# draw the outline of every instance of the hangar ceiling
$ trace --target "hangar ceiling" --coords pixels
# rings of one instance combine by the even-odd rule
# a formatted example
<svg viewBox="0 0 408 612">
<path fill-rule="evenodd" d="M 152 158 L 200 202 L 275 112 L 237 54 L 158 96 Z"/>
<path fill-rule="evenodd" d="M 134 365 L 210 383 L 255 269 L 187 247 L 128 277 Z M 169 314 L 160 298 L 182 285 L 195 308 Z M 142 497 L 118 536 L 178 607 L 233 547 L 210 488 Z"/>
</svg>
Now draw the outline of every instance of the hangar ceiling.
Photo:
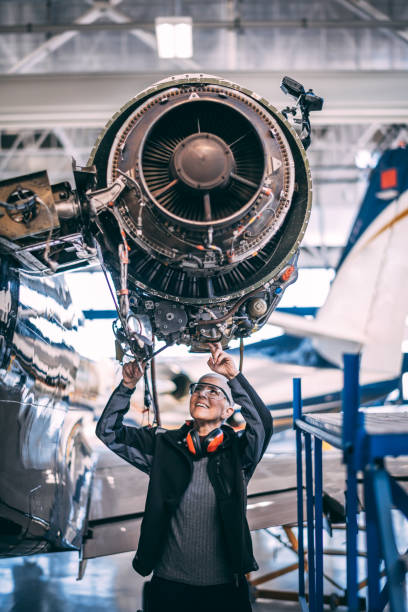
<svg viewBox="0 0 408 612">
<path fill-rule="evenodd" d="M 279 89 L 280 79 L 287 73 L 326 98 L 324 111 L 312 117 L 313 141 L 308 153 L 314 181 L 314 209 L 304 244 L 318 248 L 303 262 L 310 265 L 335 265 L 339 247 L 344 243 L 365 187 L 370 168 L 383 150 L 407 139 L 408 109 L 408 3 L 404 0 L 251 0 L 120 1 L 0 0 L 0 179 L 46 168 L 53 182 L 71 178 L 71 157 L 84 164 L 99 131 L 114 112 L 141 89 L 166 75 L 184 72 L 201 72 L 221 75 L 258 92 L 280 108 L 289 104 Z M 154 17 L 187 15 L 193 18 L 193 59 L 159 59 L 157 53 L 154 26 Z"/>
</svg>

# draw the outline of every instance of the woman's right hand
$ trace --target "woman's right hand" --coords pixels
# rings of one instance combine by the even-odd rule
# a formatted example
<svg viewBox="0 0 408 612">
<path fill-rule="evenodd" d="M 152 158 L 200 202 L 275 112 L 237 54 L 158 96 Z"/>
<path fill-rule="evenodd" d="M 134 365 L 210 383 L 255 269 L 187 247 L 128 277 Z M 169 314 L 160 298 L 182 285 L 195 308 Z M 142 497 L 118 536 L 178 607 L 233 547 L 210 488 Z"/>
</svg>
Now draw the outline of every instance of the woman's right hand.
<svg viewBox="0 0 408 612">
<path fill-rule="evenodd" d="M 145 363 L 139 362 L 141 361 L 134 360 L 123 365 L 122 372 L 123 384 L 127 387 L 131 389 L 135 388 L 137 383 L 143 375 L 145 367 Z"/>
</svg>

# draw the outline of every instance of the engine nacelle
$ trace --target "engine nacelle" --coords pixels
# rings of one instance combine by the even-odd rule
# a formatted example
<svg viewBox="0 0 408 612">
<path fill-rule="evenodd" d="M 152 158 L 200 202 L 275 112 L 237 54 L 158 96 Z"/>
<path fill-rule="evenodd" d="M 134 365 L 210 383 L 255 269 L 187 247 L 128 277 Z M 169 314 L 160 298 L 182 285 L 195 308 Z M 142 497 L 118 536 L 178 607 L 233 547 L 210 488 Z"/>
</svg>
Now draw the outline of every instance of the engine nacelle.
<svg viewBox="0 0 408 612">
<path fill-rule="evenodd" d="M 310 215 L 311 199 L 310 172 L 302 143 L 285 117 L 258 95 L 228 81 L 206 75 L 184 75 L 159 82 L 127 104 L 110 121 L 95 146 L 88 164 L 96 167 L 98 189 L 110 188 L 119 177 L 127 177 L 127 186 L 115 202 L 116 224 L 112 224 L 111 212 L 103 209 L 98 216 L 99 240 L 106 263 L 120 292 L 120 259 L 117 255 L 124 233 L 128 252 L 128 281 L 132 314 L 148 314 L 157 338 L 189 344 L 198 351 L 208 339 L 223 341 L 224 346 L 233 336 L 247 336 L 264 323 L 282 295 L 285 286 L 296 279 L 296 254 Z"/>
</svg>

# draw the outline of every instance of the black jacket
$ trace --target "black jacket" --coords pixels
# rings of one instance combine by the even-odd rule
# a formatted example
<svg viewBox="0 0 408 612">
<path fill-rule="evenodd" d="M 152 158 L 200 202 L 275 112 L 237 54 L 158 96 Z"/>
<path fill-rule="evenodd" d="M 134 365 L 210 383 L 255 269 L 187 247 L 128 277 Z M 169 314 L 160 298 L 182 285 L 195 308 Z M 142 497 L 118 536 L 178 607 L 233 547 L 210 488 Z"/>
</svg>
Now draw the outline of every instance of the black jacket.
<svg viewBox="0 0 408 612">
<path fill-rule="evenodd" d="M 150 478 L 138 549 L 133 562 L 134 569 L 143 576 L 148 575 L 154 568 L 160 558 L 166 540 L 171 518 L 190 481 L 193 459 L 184 442 L 190 426 L 184 425 L 178 430 L 166 430 L 156 427 L 125 427 L 122 422 L 129 407 L 129 401 L 132 391 L 121 383 L 111 396 L 97 424 L 96 434 L 110 449 L 136 467 L 149 474 Z M 208 474 L 215 492 L 225 538 L 227 556 L 233 574 L 243 574 L 258 568 L 253 556 L 251 539 L 246 517 L 246 486 L 265 450 L 272 434 L 272 419 L 269 411 L 242 373 L 229 382 L 234 400 L 240 406 L 247 427 L 240 437 L 229 426 L 223 425 L 224 441 L 215 453 L 209 455 Z"/>
</svg>

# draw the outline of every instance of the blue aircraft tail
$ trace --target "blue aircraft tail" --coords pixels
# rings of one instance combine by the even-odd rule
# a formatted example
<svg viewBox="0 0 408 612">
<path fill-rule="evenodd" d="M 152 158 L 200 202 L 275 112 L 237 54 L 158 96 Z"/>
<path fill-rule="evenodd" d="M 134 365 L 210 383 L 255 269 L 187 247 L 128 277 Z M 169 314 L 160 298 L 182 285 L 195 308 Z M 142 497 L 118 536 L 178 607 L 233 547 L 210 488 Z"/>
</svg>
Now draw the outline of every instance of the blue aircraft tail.
<svg viewBox="0 0 408 612">
<path fill-rule="evenodd" d="M 385 151 L 381 157 L 377 165 L 372 171 L 368 188 L 354 223 L 347 243 L 337 266 L 338 270 L 354 245 L 368 227 L 385 208 L 402 193 L 408 189 L 408 147 L 405 146 Z"/>
</svg>

